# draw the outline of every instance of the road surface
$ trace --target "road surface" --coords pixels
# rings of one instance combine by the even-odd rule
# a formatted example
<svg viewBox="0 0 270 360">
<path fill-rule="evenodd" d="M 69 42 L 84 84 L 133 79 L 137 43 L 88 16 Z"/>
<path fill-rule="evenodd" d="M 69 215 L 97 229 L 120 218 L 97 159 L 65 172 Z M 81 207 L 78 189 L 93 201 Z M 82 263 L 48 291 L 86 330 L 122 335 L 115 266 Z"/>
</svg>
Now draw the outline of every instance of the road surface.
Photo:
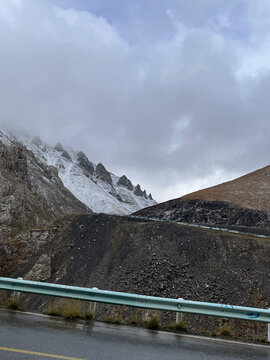
<svg viewBox="0 0 270 360">
<path fill-rule="evenodd" d="M 136 359 L 159 360 L 170 360 L 174 359 L 191 360 L 270 360 L 270 347 L 257 345 L 236 343 L 204 338 L 181 335 L 176 335 L 123 326 L 111 325 L 96 322 L 92 326 L 89 322 L 86 326 L 83 322 L 70 322 L 43 316 L 16 312 L 0 309 L 0 360 L 47 360 L 51 359 L 74 360 L 89 359 L 100 360 L 109 360 L 113 359 L 122 360 Z"/>
</svg>

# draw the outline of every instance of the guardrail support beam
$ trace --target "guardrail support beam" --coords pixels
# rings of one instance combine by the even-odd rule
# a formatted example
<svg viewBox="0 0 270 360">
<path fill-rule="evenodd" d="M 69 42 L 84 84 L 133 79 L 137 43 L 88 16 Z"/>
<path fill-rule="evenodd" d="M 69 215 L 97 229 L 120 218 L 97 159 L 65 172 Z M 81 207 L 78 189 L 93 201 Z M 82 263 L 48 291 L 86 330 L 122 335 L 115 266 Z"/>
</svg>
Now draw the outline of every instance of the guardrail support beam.
<svg viewBox="0 0 270 360">
<path fill-rule="evenodd" d="M 176 325 L 179 325 L 183 318 L 183 313 L 181 312 L 176 312 Z M 181 305 L 179 303 L 178 308 L 181 309 Z M 178 298 L 178 300 L 183 300 L 183 298 Z"/>
<path fill-rule="evenodd" d="M 96 302 L 91 302 L 90 305 L 90 310 L 93 314 L 94 317 L 96 310 Z M 93 290 L 98 290 L 98 288 L 97 287 L 93 287 Z"/>
</svg>

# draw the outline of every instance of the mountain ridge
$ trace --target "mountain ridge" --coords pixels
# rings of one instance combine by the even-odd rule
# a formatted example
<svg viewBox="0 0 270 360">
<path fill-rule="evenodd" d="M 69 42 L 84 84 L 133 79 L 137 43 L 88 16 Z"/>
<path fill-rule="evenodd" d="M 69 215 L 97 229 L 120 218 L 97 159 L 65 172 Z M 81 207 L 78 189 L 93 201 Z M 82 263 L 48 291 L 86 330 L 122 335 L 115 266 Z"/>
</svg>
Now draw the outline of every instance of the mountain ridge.
<svg viewBox="0 0 270 360">
<path fill-rule="evenodd" d="M 59 176 L 66 188 L 79 200 L 94 211 L 97 212 L 120 214 L 126 215 L 148 206 L 155 205 L 156 203 L 151 194 L 147 195 L 146 190 L 142 191 L 139 184 L 135 187 L 125 175 L 119 177 L 110 172 L 100 163 L 96 165 L 88 159 L 86 155 L 81 151 L 75 151 L 69 148 L 65 148 L 59 143 L 52 147 L 44 143 L 38 136 L 31 138 L 19 134 L 15 134 L 5 130 L 0 130 L 0 139 L 8 145 L 17 142 L 21 143 L 29 150 L 33 152 L 40 162 L 56 168 Z"/>
</svg>

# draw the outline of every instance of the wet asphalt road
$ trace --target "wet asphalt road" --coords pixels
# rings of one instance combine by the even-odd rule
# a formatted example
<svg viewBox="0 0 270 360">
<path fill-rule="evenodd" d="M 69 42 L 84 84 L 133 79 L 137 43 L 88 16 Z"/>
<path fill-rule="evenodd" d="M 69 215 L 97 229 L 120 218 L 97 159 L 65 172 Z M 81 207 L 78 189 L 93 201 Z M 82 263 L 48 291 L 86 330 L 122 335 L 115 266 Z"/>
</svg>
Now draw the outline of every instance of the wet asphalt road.
<svg viewBox="0 0 270 360">
<path fill-rule="evenodd" d="M 137 359 L 162 360 L 180 359 L 185 360 L 255 360 L 270 359 L 270 347 L 244 344 L 236 344 L 232 342 L 225 342 L 194 337 L 167 334 L 129 327 L 96 323 L 93 326 L 70 322 L 39 316 L 13 312 L 5 310 L 0 310 L 0 360 L 31 360 L 41 359 L 45 360 L 52 359 L 72 360 L 83 359 L 107 360 L 112 359 L 122 360 Z"/>
</svg>

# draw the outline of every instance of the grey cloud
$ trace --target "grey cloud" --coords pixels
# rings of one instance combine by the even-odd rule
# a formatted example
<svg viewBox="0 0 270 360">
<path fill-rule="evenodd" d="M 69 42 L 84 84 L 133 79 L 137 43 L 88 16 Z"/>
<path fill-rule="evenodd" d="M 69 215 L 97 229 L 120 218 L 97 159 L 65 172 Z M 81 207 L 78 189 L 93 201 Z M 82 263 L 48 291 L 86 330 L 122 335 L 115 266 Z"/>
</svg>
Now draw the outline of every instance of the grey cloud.
<svg viewBox="0 0 270 360">
<path fill-rule="evenodd" d="M 140 35 L 131 43 L 120 33 L 129 23 L 113 25 L 103 16 L 83 11 L 55 7 L 56 2 L 44 2 L 39 0 L 17 1 L 2 0 L 0 7 L 0 120 L 27 130 L 34 135 L 39 134 L 46 141 L 53 143 L 60 142 L 85 152 L 92 161 L 105 163 L 106 167 L 120 175 L 124 173 L 135 182 L 139 182 L 159 200 L 165 200 L 169 196 L 176 197 L 187 191 L 249 171 L 269 163 L 269 103 L 267 95 L 270 87 L 270 76 L 266 70 L 251 79 L 245 71 L 245 76 L 240 77 L 236 74 L 246 61 L 245 54 L 250 51 L 250 42 L 225 37 L 210 26 L 206 26 L 207 20 L 220 13 L 232 13 L 224 1 L 206 1 L 204 7 L 198 5 L 197 13 L 193 17 L 189 6 L 180 1 L 169 3 L 181 26 L 173 29 L 165 27 L 166 36 L 158 41 L 145 42 Z M 258 49 L 267 47 L 267 34 L 257 44 Z M 165 14 L 164 2 L 159 2 L 159 14 Z M 251 30 L 257 35 L 258 14 Z M 186 15 L 186 21 L 181 21 L 180 10 Z"/>
</svg>

